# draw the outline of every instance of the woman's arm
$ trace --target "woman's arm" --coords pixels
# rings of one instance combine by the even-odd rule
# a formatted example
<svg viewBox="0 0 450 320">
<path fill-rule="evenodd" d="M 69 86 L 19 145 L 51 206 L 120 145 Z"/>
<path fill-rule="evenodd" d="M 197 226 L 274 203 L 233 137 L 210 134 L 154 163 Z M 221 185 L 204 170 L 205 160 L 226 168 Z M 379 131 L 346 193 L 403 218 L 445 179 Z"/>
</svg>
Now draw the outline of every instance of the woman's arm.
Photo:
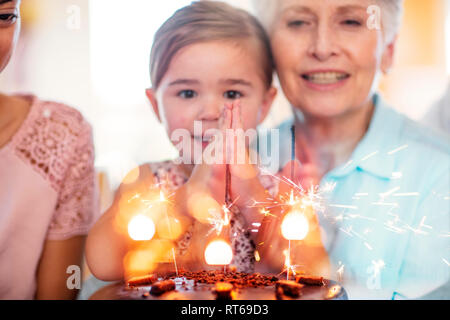
<svg viewBox="0 0 450 320">
<path fill-rule="evenodd" d="M 139 211 L 141 202 L 137 195 L 144 197 L 149 191 L 149 187 L 153 185 L 153 174 L 148 165 L 142 165 L 129 173 L 121 185 L 116 193 L 114 201 L 110 208 L 103 214 L 90 231 L 86 243 L 86 260 L 89 267 L 94 276 L 103 281 L 109 281 L 122 280 L 124 276 L 123 260 L 125 256 L 135 245 L 128 235 L 127 230 L 127 226 L 129 221 L 134 214 Z"/>
<path fill-rule="evenodd" d="M 121 233 L 116 231 L 115 227 L 114 218 L 117 212 L 117 205 L 113 204 L 96 223 L 89 233 L 86 244 L 86 259 L 88 267 L 94 276 L 99 279 L 105 281 L 113 281 L 123 279 L 124 274 L 123 263 L 123 259 L 129 247 L 128 239 Z"/>
<path fill-rule="evenodd" d="M 35 298 L 40 300 L 55 299 L 61 300 L 66 299 L 75 299 L 78 293 L 78 289 L 69 289 L 67 286 L 67 279 L 71 275 L 67 273 L 67 268 L 72 265 L 79 266 L 82 271 L 82 265 L 83 251 L 86 236 L 77 236 L 66 240 L 48 240 L 44 243 L 44 247 L 38 267 L 37 276 L 37 288 Z"/>
</svg>

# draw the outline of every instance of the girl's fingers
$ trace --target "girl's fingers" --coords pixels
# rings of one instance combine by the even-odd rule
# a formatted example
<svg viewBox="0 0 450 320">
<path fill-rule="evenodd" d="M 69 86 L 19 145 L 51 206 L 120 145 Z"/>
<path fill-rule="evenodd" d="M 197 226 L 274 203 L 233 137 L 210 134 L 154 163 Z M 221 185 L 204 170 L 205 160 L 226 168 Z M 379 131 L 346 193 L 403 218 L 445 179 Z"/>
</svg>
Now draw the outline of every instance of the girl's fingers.
<svg viewBox="0 0 450 320">
<path fill-rule="evenodd" d="M 241 102 L 240 100 L 236 100 L 233 102 L 232 115 L 232 129 L 241 129 L 243 128 L 241 114 Z"/>
<path fill-rule="evenodd" d="M 226 105 L 222 110 L 219 117 L 218 124 L 218 129 L 220 130 L 224 130 L 225 128 L 225 117 Z"/>
<path fill-rule="evenodd" d="M 231 128 L 231 124 L 232 118 L 231 108 L 232 108 L 230 104 L 226 103 L 222 111 L 221 115 L 219 119 L 219 130 L 225 131 L 227 129 Z"/>
</svg>

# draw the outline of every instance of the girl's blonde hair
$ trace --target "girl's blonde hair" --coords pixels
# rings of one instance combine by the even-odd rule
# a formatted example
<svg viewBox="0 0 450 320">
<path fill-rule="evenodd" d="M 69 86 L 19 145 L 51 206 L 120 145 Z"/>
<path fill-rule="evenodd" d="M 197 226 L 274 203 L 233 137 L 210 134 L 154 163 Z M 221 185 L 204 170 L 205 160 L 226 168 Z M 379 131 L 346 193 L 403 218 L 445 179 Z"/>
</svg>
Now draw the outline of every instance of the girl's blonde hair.
<svg viewBox="0 0 450 320">
<path fill-rule="evenodd" d="M 200 1 L 195 2 L 176 11 L 158 30 L 155 35 L 150 58 L 150 74 L 153 88 L 157 89 L 173 58 L 182 48 L 193 44 L 205 42 L 222 40 L 234 42 L 238 44 L 243 40 L 252 40 L 258 47 L 262 64 L 262 69 L 267 87 L 271 87 L 273 74 L 274 66 L 269 39 L 264 29 L 257 19 L 246 11 L 235 8 L 225 3 L 216 1 Z"/>
</svg>

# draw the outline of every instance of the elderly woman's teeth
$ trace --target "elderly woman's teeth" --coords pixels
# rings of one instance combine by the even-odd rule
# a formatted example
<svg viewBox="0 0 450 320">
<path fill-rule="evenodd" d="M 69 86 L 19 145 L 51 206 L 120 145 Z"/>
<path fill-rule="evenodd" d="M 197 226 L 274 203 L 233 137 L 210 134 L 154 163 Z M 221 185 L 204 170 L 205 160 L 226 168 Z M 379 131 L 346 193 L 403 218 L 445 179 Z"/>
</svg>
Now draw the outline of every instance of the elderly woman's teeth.
<svg viewBox="0 0 450 320">
<path fill-rule="evenodd" d="M 302 76 L 305 79 L 311 82 L 319 84 L 331 84 L 340 81 L 349 77 L 349 75 L 345 73 L 333 72 L 320 72 L 322 73 L 318 73 L 306 74 Z"/>
</svg>

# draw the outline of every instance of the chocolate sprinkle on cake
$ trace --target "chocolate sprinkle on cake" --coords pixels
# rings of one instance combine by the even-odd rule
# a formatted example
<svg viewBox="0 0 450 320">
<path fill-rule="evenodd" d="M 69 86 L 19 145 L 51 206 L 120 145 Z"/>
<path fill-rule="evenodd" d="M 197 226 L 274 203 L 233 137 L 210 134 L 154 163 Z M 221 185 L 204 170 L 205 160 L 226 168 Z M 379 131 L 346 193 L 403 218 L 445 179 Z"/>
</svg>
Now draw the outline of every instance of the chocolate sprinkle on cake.
<svg viewBox="0 0 450 320">
<path fill-rule="evenodd" d="M 165 279 L 185 278 L 189 280 L 194 280 L 194 287 L 196 283 L 214 284 L 218 282 L 227 282 L 233 284 L 234 288 L 261 287 L 270 286 L 274 285 L 279 279 L 275 276 L 267 276 L 256 273 L 250 274 L 241 272 L 231 271 L 226 272 L 222 271 L 201 271 L 195 272 L 183 271 L 179 272 L 178 276 L 174 273 L 166 274 Z"/>
</svg>

